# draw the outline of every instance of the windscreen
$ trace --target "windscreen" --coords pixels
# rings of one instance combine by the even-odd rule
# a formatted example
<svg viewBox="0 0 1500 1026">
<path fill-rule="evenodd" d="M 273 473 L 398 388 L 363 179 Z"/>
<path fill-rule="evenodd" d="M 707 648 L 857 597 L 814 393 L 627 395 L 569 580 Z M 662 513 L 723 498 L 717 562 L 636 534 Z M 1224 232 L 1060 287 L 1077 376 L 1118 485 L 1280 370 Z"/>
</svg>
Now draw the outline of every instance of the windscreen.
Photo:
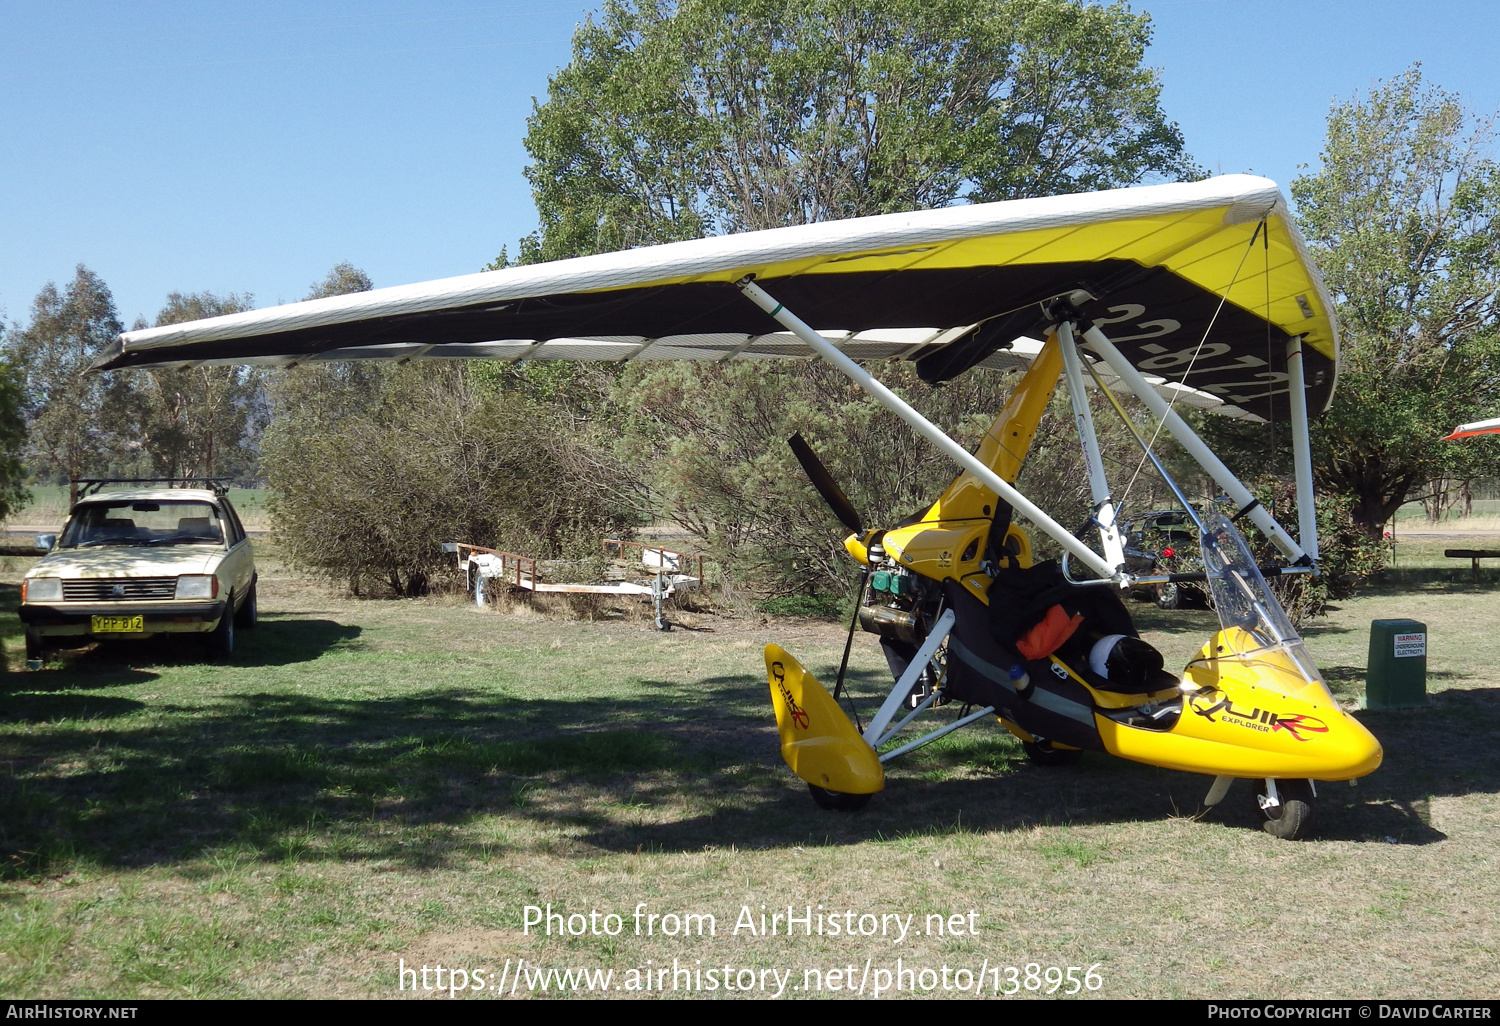
<svg viewBox="0 0 1500 1026">
<path fill-rule="evenodd" d="M 1257 567 L 1250 548 L 1231 522 L 1221 513 L 1211 511 L 1202 515 L 1201 549 L 1207 580 L 1225 636 L 1230 639 L 1238 658 L 1247 661 L 1266 660 L 1298 675 L 1306 684 L 1289 689 L 1294 693 L 1313 686 L 1328 694 L 1326 685 L 1295 629 Z M 1281 674 L 1268 674 L 1261 679 L 1268 686 L 1286 679 Z"/>
<path fill-rule="evenodd" d="M 64 529 L 58 548 L 82 548 L 111 546 L 223 545 L 225 536 L 224 524 L 216 507 L 209 502 L 184 500 L 139 501 L 120 500 L 89 502 L 78 507 Z"/>
</svg>

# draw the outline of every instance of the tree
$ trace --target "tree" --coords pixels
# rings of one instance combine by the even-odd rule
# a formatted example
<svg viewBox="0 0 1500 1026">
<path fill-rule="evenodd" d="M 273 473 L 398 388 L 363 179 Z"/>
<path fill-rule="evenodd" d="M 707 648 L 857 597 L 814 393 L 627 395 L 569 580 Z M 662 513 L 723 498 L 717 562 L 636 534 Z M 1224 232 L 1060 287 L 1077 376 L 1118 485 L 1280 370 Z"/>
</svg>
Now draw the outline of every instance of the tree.
<svg viewBox="0 0 1500 1026">
<path fill-rule="evenodd" d="M 119 439 L 106 428 L 110 389 L 105 377 L 86 372 L 99 352 L 118 338 L 121 327 L 109 289 L 97 275 L 80 264 L 65 292 L 60 293 L 54 283 L 47 283 L 34 300 L 30 325 L 12 334 L 10 348 L 25 377 L 25 412 L 29 435 L 26 453 L 30 462 L 69 480 L 106 471 L 112 454 L 119 449 Z M 69 498 L 76 501 L 76 487 Z"/>
<path fill-rule="evenodd" d="M 379 362 L 306 363 L 270 376 L 268 389 L 273 415 L 266 439 L 293 458 L 299 439 L 334 428 L 342 418 L 363 412 L 377 400 L 388 367 Z M 312 284 L 306 299 L 311 300 L 371 290 L 373 284 L 367 273 L 347 262 L 341 262 L 333 267 L 321 281 Z"/>
<path fill-rule="evenodd" d="M 1333 104 L 1320 169 L 1293 182 L 1299 222 L 1324 273 L 1342 326 L 1341 376 L 1333 405 L 1313 429 L 1319 485 L 1353 499 L 1352 517 L 1372 538 L 1420 485 L 1476 458 L 1478 446 L 1464 451 L 1439 439 L 1455 425 L 1490 413 L 1478 404 L 1500 385 L 1500 333 L 1497 329 L 1497 289 L 1500 285 L 1500 169 L 1491 156 L 1493 118 L 1475 119 L 1454 95 L 1423 83 L 1418 64 L 1400 76 L 1372 86 L 1366 98 Z M 1489 442 L 1489 467 L 1496 467 L 1497 446 Z"/>
<path fill-rule="evenodd" d="M 780 595 L 843 595 L 859 571 L 841 547 L 845 532 L 808 482 L 786 441 L 791 434 L 804 435 L 869 525 L 890 525 L 927 508 L 954 477 L 955 467 L 892 413 L 874 402 L 833 367 L 823 362 L 764 361 L 709 364 L 663 361 L 631 364 L 617 382 L 614 395 L 617 418 L 608 433 L 642 489 L 651 492 L 658 511 L 702 540 L 722 569 L 725 580 Z M 966 447 L 977 446 L 1016 380 L 1012 373 L 979 369 L 938 387 L 921 382 L 910 365 L 892 365 L 881 376 L 900 395 Z M 1081 525 L 1092 500 L 1066 392 L 1060 389 L 1039 426 L 1020 479 L 1023 492 L 1044 507 Z M 1104 457 L 1121 496 L 1139 457 L 1134 441 L 1096 392 L 1090 395 Z M 1034 549 L 1046 557 L 1061 555 L 1060 547 L 1033 530 Z M 1138 499 L 1149 485 L 1135 484 Z"/>
<path fill-rule="evenodd" d="M 344 260 L 331 269 L 321 282 L 314 283 L 306 299 L 310 300 L 371 290 L 374 284 L 367 273 Z"/>
<path fill-rule="evenodd" d="M 601 539 L 625 526 L 595 472 L 585 437 L 560 409 L 531 402 L 520 393 L 475 386 L 465 366 L 452 365 L 392 367 L 378 381 L 374 395 L 330 399 L 321 407 L 322 420 L 303 420 L 294 410 L 267 433 L 265 464 L 275 493 L 272 509 L 288 555 L 301 566 L 348 585 L 357 595 L 374 584 L 406 597 L 427 592 L 433 575 L 452 562 L 440 550 L 441 543 L 455 540 L 503 547 L 533 556 L 598 555 Z"/>
<path fill-rule="evenodd" d="M 147 458 L 153 475 L 170 477 L 226 475 L 241 478 L 256 476 L 256 436 L 262 424 L 263 391 L 259 372 L 243 367 L 204 366 L 136 371 L 122 376 L 123 401 L 130 411 L 136 443 Z M 252 309 L 252 297 L 232 293 L 220 298 L 208 292 L 189 294 L 172 292 L 156 319 L 156 327 Z"/>
<path fill-rule="evenodd" d="M 270 389 L 275 413 L 263 441 L 263 463 L 272 493 L 271 510 L 289 556 L 301 566 L 347 584 L 356 595 L 375 584 L 403 596 L 427 592 L 432 575 L 451 561 L 440 552 L 441 542 L 457 540 L 493 545 L 542 556 L 598 554 L 600 539 L 626 525 L 608 483 L 599 475 L 598 442 L 571 416 L 566 400 L 580 398 L 579 375 L 521 374 L 507 367 L 424 363 L 411 366 L 355 361 L 300 366 L 275 376 Z M 312 288 L 309 300 L 371 288 L 367 274 L 342 263 Z"/>
<path fill-rule="evenodd" d="M 708 235 L 951 204 L 1107 188 L 1194 173 L 1177 129 L 1159 109 L 1160 77 L 1141 63 L 1150 37 L 1149 18 L 1118 3 L 1107 7 L 1072 0 L 612 0 L 575 32 L 573 61 L 549 81 L 549 98 L 530 117 L 526 145 L 533 159 L 527 171 L 541 218 L 541 234 L 522 241 L 521 263 Z"/>
<path fill-rule="evenodd" d="M 0 519 L 4 519 L 30 501 L 30 493 L 24 488 L 25 473 L 24 454 L 27 437 L 25 415 L 25 375 L 21 367 L 9 357 L 0 358 Z M 4 341 L 4 327 L 0 324 L 0 342 Z"/>
<path fill-rule="evenodd" d="M 549 98 L 532 113 L 526 142 L 541 231 L 521 243 L 520 263 L 707 235 L 946 205 L 1106 188 L 1195 174 L 1177 129 L 1159 109 L 1160 78 L 1142 64 L 1150 20 L 1125 8 L 1062 0 L 679 0 L 616 0 L 575 32 L 573 61 L 549 82 Z M 811 439 L 872 522 L 896 519 L 931 501 L 954 471 L 905 426 L 831 369 L 817 364 L 749 365 L 631 367 L 617 383 L 619 450 L 672 518 L 695 531 L 739 580 L 780 591 L 841 591 L 851 570 L 830 520 L 784 444 L 792 430 Z M 938 389 L 896 371 L 896 385 L 927 415 L 962 439 L 976 440 L 996 410 L 997 376 L 977 373 Z M 1038 478 L 1085 506 L 1074 446 L 1049 447 L 1043 440 L 1033 465 L 1060 472 Z"/>
</svg>

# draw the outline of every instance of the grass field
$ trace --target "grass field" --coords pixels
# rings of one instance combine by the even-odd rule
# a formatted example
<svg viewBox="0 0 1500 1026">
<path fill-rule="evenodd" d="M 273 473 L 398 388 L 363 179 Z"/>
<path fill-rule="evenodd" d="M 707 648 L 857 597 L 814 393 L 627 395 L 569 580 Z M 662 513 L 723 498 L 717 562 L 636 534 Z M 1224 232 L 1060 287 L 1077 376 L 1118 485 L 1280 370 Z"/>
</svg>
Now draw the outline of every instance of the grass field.
<svg viewBox="0 0 1500 1026">
<path fill-rule="evenodd" d="M 780 760 L 759 651 L 775 639 L 830 680 L 844 640 L 837 624 L 686 615 L 684 628 L 658 635 L 643 618 L 565 621 L 522 610 L 504 616 L 452 600 L 356 601 L 301 579 L 262 554 L 261 627 L 244 633 L 233 665 L 204 665 L 190 648 L 155 644 L 78 652 L 43 672 L 21 674 L 15 586 L 25 562 L 0 563 L 9 674 L 0 692 L 0 997 L 154 997 L 402 996 L 400 965 L 482 970 L 489 998 L 505 965 L 614 969 L 616 987 L 640 969 L 677 968 L 791 972 L 783 997 L 821 976 L 825 989 L 901 965 L 958 983 L 987 967 L 1014 967 L 1024 997 L 1028 963 L 1043 991 L 1048 967 L 1094 967 L 1101 997 L 1490 997 L 1500 991 L 1500 744 L 1498 575 L 1477 586 L 1446 568 L 1403 567 L 1308 631 L 1310 648 L 1343 700 L 1359 701 L 1370 619 L 1409 615 L 1430 624 L 1429 707 L 1360 715 L 1386 746 L 1386 765 L 1358 786 L 1324 785 L 1314 840 L 1290 844 L 1263 834 L 1245 784 L 1205 821 L 1190 820 L 1208 780 L 1087 754 L 1077 768 L 1038 769 L 995 727 L 966 730 L 894 766 L 886 791 L 859 815 L 820 812 Z M 907 938 L 732 934 L 743 906 L 758 920 L 762 906 L 916 917 Z M 1211 631 L 1212 614 L 1132 605 L 1148 635 L 1179 666 Z M 525 905 L 624 917 L 620 935 L 540 936 L 523 931 Z M 641 902 L 648 914 L 713 913 L 717 936 L 635 936 L 633 914 Z M 873 638 L 856 638 L 853 675 L 867 716 L 883 675 Z M 921 934 L 935 913 L 959 931 Z"/>
<path fill-rule="evenodd" d="M 1448 524 L 1461 523 L 1465 520 L 1482 518 L 1491 521 L 1500 520 L 1500 499 L 1475 499 L 1472 504 L 1472 516 L 1468 518 L 1462 517 L 1459 510 L 1451 510 L 1441 523 Z M 1396 516 L 1398 527 L 1406 527 L 1417 528 L 1426 522 L 1426 512 L 1422 502 L 1412 502 L 1404 505 L 1398 509 Z"/>
</svg>

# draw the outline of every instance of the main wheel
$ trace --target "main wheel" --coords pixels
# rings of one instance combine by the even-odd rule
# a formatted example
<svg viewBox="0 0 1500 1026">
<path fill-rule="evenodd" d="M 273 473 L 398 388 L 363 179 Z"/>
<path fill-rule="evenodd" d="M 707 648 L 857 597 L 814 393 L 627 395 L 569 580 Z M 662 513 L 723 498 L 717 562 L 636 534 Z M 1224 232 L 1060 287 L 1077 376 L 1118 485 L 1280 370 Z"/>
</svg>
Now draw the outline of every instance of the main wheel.
<svg viewBox="0 0 1500 1026">
<path fill-rule="evenodd" d="M 1055 748 L 1050 741 L 1038 738 L 1035 742 L 1023 742 L 1023 749 L 1030 760 L 1041 766 L 1064 766 L 1076 764 L 1081 759 L 1082 751 L 1077 749 Z"/>
<path fill-rule="evenodd" d="M 854 812 L 863 809 L 870 801 L 872 794 L 851 794 L 829 790 L 809 783 L 809 790 L 816 804 L 822 809 L 835 811 Z"/>
<path fill-rule="evenodd" d="M 1261 809 L 1266 818 L 1263 828 L 1275 837 L 1290 840 L 1298 840 L 1304 836 L 1311 823 L 1315 798 L 1310 780 L 1302 779 L 1280 779 L 1276 781 L 1280 805 Z"/>
<path fill-rule="evenodd" d="M 209 649 L 214 657 L 227 660 L 233 657 L 235 634 L 235 618 L 231 596 L 217 625 L 211 633 L 209 639 Z"/>
<path fill-rule="evenodd" d="M 258 621 L 258 611 L 257 604 L 256 583 L 252 582 L 248 593 L 240 608 L 235 614 L 235 627 L 242 630 L 255 628 Z"/>
<path fill-rule="evenodd" d="M 1178 584 L 1169 582 L 1156 585 L 1156 603 L 1160 609 L 1173 610 L 1180 608 L 1182 601 L 1181 589 Z"/>
</svg>

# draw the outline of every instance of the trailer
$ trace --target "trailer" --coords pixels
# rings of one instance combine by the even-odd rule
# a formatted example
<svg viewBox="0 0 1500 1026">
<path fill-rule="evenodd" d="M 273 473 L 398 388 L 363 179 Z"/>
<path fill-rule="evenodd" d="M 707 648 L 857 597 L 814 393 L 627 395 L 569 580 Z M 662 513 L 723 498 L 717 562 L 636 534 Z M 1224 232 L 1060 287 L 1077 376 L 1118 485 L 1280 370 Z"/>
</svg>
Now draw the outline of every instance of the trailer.
<svg viewBox="0 0 1500 1026">
<path fill-rule="evenodd" d="M 495 587 L 537 593 L 633 596 L 653 601 L 655 626 L 660 630 L 670 630 L 671 625 L 665 616 L 665 602 L 678 592 L 694 590 L 702 585 L 704 556 L 631 541 L 607 538 L 602 545 L 611 562 L 600 583 L 583 583 L 548 580 L 569 563 L 563 560 L 546 560 L 469 543 L 443 542 L 442 551 L 456 554 L 457 563 L 464 573 L 465 587 L 477 606 L 484 607 Z M 690 566 L 697 570 L 697 577 L 683 572 Z"/>
</svg>

